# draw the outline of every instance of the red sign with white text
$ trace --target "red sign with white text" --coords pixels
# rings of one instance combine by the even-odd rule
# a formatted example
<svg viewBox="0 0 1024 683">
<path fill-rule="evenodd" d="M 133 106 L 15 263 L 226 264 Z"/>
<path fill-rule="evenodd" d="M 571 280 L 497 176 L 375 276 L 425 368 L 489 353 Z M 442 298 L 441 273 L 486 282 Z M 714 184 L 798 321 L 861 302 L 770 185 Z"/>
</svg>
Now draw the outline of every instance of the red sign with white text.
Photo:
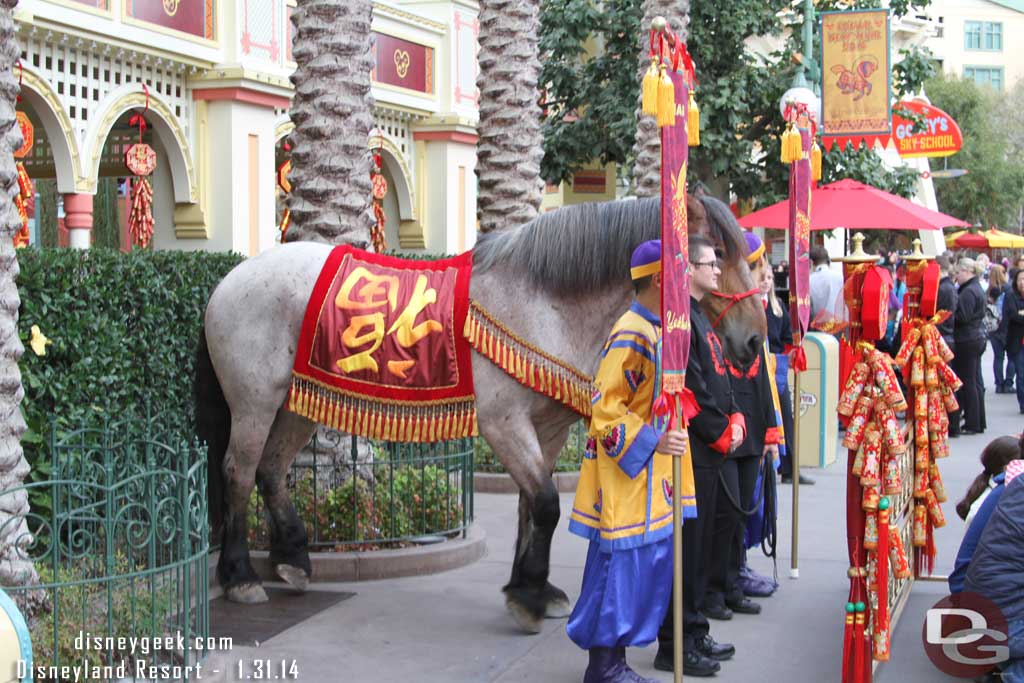
<svg viewBox="0 0 1024 683">
<path fill-rule="evenodd" d="M 214 38 L 213 24 L 214 20 L 213 7 L 213 0 L 127 0 L 126 11 L 131 18 L 210 40 Z"/>
<path fill-rule="evenodd" d="M 433 48 L 374 31 L 374 40 L 375 64 L 371 76 L 374 82 L 402 88 L 430 95 L 434 94 L 434 52 Z"/>
<path fill-rule="evenodd" d="M 905 101 L 894 105 L 892 119 L 893 141 L 900 155 L 907 158 L 920 157 L 945 157 L 959 152 L 963 143 L 962 133 L 954 119 L 942 110 L 919 101 Z M 908 111 L 924 120 L 925 131 L 915 133 L 915 122 L 901 115 L 900 111 Z"/>
</svg>

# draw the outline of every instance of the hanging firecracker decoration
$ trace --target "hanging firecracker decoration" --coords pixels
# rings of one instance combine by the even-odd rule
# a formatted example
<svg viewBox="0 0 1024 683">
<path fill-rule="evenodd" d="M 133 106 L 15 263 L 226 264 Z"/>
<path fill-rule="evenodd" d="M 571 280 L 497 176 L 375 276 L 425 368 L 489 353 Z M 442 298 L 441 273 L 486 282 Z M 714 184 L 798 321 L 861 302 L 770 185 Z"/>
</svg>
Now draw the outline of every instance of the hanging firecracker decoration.
<svg viewBox="0 0 1024 683">
<path fill-rule="evenodd" d="M 292 164 L 290 158 L 280 164 L 276 173 L 276 183 L 278 187 L 284 195 L 290 194 L 292 187 L 291 183 L 288 177 L 292 168 Z M 290 208 L 286 206 L 281 218 L 279 226 L 279 239 L 281 243 L 285 242 L 286 235 L 290 225 Z M 290 144 L 286 141 L 283 145 L 283 150 L 290 153 Z"/>
<path fill-rule="evenodd" d="M 371 171 L 371 175 L 373 198 L 373 210 L 376 221 L 375 225 L 371 227 L 371 237 L 375 253 L 384 253 L 387 248 L 385 232 L 386 217 L 383 206 L 383 200 L 387 193 L 388 187 L 387 182 L 382 172 L 382 161 L 383 139 L 381 135 L 381 144 L 373 154 L 373 167 Z"/>
<path fill-rule="evenodd" d="M 144 112 L 134 114 L 129 121 L 129 125 L 139 127 L 139 141 L 128 148 L 125 154 L 125 164 L 134 177 L 131 184 L 131 206 L 128 218 L 128 231 L 135 245 L 146 249 L 152 237 L 154 224 L 152 209 L 153 192 L 148 176 L 152 174 L 156 167 L 156 153 L 151 147 L 143 142 L 143 135 L 147 126 L 143 115 L 148 109 L 148 89 L 144 83 L 143 88 L 146 98 Z"/>
<path fill-rule="evenodd" d="M 14 197 L 15 205 L 21 220 L 21 228 L 14 236 L 13 241 L 15 248 L 27 247 L 30 241 L 29 215 L 34 199 L 34 190 L 32 182 L 23 163 L 18 160 L 16 167 L 19 192 Z M 16 111 L 16 118 L 23 137 L 23 142 L 20 148 L 14 151 L 14 159 L 23 159 L 29 154 L 34 144 L 34 127 L 26 113 L 22 111 Z M 21 71 L 19 71 L 19 88 L 22 80 Z M 15 100 L 20 103 L 22 99 L 19 94 Z M 19 70 L 22 68 L 19 60 Z"/>
</svg>

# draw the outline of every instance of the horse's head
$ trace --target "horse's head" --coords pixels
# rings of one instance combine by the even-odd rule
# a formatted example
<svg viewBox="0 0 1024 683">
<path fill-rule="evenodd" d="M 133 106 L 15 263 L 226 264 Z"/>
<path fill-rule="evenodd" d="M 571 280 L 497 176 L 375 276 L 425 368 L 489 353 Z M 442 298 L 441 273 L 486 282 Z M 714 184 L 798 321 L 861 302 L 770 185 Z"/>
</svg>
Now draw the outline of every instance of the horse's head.
<svg viewBox="0 0 1024 683">
<path fill-rule="evenodd" d="M 726 354 L 735 364 L 745 367 L 753 362 L 761 348 L 767 333 L 765 313 L 746 260 L 748 248 L 742 231 L 727 205 L 713 197 L 705 196 L 698 197 L 688 196 L 687 201 L 690 233 L 705 236 L 715 245 L 721 264 L 718 292 L 704 297 L 701 303 L 702 309 L 715 326 L 719 336 L 723 341 Z"/>
</svg>

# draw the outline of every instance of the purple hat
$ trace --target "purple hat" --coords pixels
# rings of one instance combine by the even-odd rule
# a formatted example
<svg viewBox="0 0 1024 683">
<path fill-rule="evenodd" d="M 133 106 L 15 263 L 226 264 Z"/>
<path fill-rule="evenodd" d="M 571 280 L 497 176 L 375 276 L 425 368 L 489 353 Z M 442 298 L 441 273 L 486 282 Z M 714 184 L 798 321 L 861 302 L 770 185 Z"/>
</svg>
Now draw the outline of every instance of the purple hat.
<svg viewBox="0 0 1024 683">
<path fill-rule="evenodd" d="M 752 265 L 758 261 L 765 252 L 765 246 L 763 242 L 757 235 L 752 232 L 746 232 L 744 233 L 749 253 L 746 259 L 748 264 Z"/>
<path fill-rule="evenodd" d="M 631 258 L 631 265 L 630 272 L 632 280 L 638 280 L 661 271 L 661 239 L 657 240 L 652 240 L 641 243 L 634 251 Z"/>
</svg>

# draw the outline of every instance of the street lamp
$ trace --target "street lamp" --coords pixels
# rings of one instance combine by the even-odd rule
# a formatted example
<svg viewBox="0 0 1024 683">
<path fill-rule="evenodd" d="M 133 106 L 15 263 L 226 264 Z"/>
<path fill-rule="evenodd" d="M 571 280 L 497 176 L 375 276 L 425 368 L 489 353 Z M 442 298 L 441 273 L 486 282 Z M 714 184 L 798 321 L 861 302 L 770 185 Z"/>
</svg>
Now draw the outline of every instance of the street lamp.
<svg viewBox="0 0 1024 683">
<path fill-rule="evenodd" d="M 780 112 L 784 112 L 788 104 L 803 104 L 807 106 L 807 111 L 817 124 L 820 124 L 821 101 L 818 94 L 820 70 L 818 65 L 812 56 L 813 48 L 814 15 L 813 0 L 804 0 L 803 7 L 804 20 L 802 30 L 802 52 L 795 57 L 799 66 L 795 74 L 790 88 L 782 97 L 779 104 Z"/>
</svg>

